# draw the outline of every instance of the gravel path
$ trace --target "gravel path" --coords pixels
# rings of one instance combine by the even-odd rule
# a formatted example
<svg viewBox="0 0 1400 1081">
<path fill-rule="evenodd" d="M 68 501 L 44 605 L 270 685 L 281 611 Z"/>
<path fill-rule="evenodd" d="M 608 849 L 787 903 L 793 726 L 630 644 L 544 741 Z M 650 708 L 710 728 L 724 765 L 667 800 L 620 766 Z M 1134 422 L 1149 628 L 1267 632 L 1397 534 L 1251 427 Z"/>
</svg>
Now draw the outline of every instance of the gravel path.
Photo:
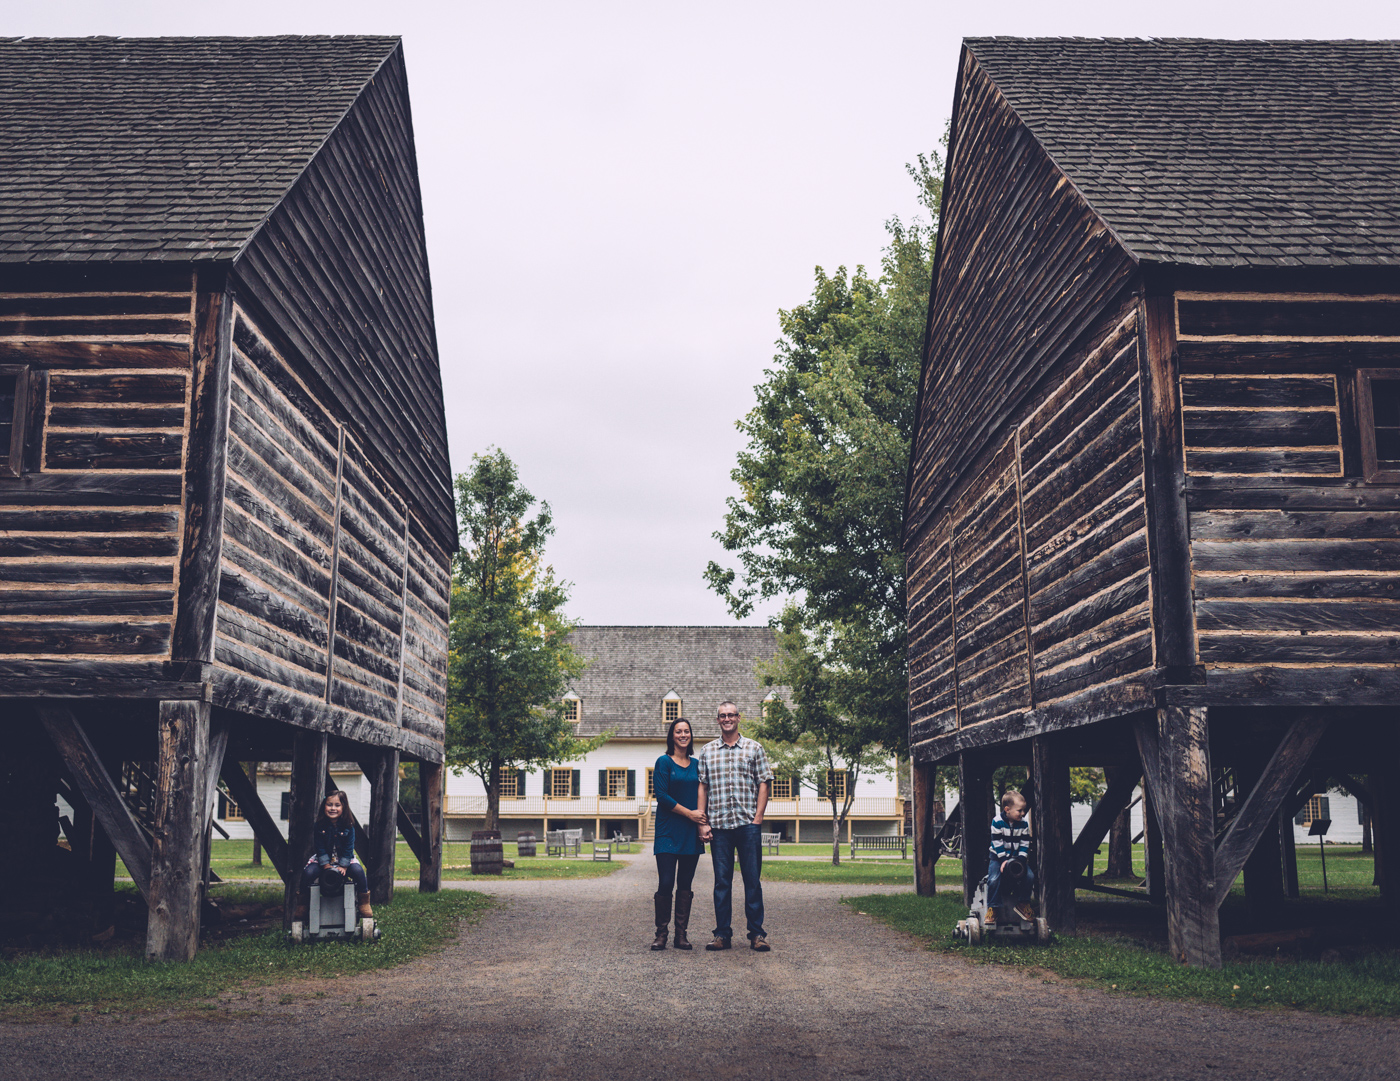
<svg viewBox="0 0 1400 1081">
<path fill-rule="evenodd" d="M 460 1079 L 559 1078 L 616 1081 L 647 1078 L 974 1078 L 1019 1079 L 1100 1078 L 1400 1078 L 1400 1023 L 1341 1020 L 1300 1013 L 1235 1011 L 1121 997 L 934 954 L 837 901 L 843 894 L 893 891 L 879 887 L 772 883 L 764 886 L 772 953 L 648 951 L 653 866 L 647 857 L 598 880 L 496 881 L 487 888 L 504 902 L 447 951 L 392 971 L 343 983 L 296 983 L 296 1003 L 262 1006 L 257 1016 L 190 1020 L 185 1015 L 151 1021 L 0 1025 L 0 1071 L 8 1080 L 223 1077 L 234 1081 L 313 1077 Z M 710 929 L 708 860 L 701 860 L 692 938 L 703 943 Z"/>
</svg>

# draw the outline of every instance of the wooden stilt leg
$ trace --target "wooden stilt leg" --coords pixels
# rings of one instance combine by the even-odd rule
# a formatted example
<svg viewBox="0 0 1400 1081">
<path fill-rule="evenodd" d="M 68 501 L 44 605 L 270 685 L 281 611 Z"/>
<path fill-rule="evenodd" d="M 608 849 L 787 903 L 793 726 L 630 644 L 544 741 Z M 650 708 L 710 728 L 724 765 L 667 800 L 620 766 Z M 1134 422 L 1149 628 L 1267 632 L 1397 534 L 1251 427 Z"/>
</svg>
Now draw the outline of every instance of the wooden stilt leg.
<svg viewBox="0 0 1400 1081">
<path fill-rule="evenodd" d="M 959 803 L 962 810 L 962 860 L 964 895 L 964 903 L 970 905 L 977 886 L 986 873 L 990 843 L 990 827 L 992 815 L 991 782 L 992 771 L 985 762 L 970 754 L 961 754 L 959 760 Z"/>
<path fill-rule="evenodd" d="M 935 892 L 935 872 L 940 853 L 937 829 L 933 827 L 933 813 L 936 796 L 935 789 L 936 766 L 916 763 L 913 768 L 915 873 L 916 892 L 921 896 L 933 896 Z"/>
<path fill-rule="evenodd" d="M 1073 845 L 1070 805 L 1069 768 L 1051 737 L 1039 736 L 1032 740 L 1032 782 L 1036 798 L 1032 820 L 1035 848 L 1037 887 L 1041 901 L 1040 913 L 1056 932 L 1070 934 L 1075 932 Z"/>
<path fill-rule="evenodd" d="M 1205 708 L 1167 705 L 1157 709 L 1161 776 L 1170 797 L 1161 801 L 1160 809 L 1164 838 L 1166 896 L 1168 911 L 1168 942 L 1171 955 L 1186 964 L 1210 968 L 1221 967 L 1221 948 L 1216 894 L 1214 797 L 1209 754 L 1207 712 Z"/>
<path fill-rule="evenodd" d="M 1284 895 L 1284 880 L 1278 814 L 1276 810 L 1268 826 L 1261 834 L 1243 869 L 1243 876 L 1248 916 L 1251 924 L 1261 927 L 1270 926 L 1277 918 Z M 1239 770 L 1243 789 L 1250 790 L 1258 783 L 1259 773 L 1257 768 Z"/>
<path fill-rule="evenodd" d="M 286 880 L 284 925 L 289 929 L 300 886 L 302 869 L 310 857 L 314 847 L 314 826 L 317 813 L 325 794 L 328 754 L 326 735 L 299 728 L 294 735 L 291 769 L 287 852 L 288 872 Z"/>
<path fill-rule="evenodd" d="M 445 770 L 441 764 L 422 762 L 420 766 L 420 779 L 423 855 L 427 859 L 420 858 L 419 892 L 438 892 L 441 881 L 441 857 L 443 830 L 443 786 L 445 778 Z"/>
<path fill-rule="evenodd" d="M 370 784 L 371 798 L 366 849 L 369 855 L 371 898 L 376 905 L 392 901 L 396 848 L 399 770 L 399 752 L 395 750 L 379 750 L 365 757 L 360 764 Z"/>
<path fill-rule="evenodd" d="M 1283 888 L 1286 898 L 1295 899 L 1299 896 L 1298 868 L 1292 816 L 1285 809 L 1279 813 L 1278 829 L 1282 868 Z"/>
<path fill-rule="evenodd" d="M 1398 757 L 1396 736 L 1386 735 L 1379 742 L 1376 764 L 1372 779 L 1374 797 L 1373 846 L 1375 850 L 1376 870 L 1375 879 L 1383 899 L 1393 900 L 1400 899 L 1400 841 L 1400 801 L 1384 798 L 1381 778 L 1391 776 Z"/>
<path fill-rule="evenodd" d="M 190 701 L 164 701 L 159 708 L 156 792 L 146 953 L 149 960 L 184 961 L 193 959 L 198 945 L 204 831 L 204 805 L 209 754 L 210 707 L 207 703 Z"/>
</svg>

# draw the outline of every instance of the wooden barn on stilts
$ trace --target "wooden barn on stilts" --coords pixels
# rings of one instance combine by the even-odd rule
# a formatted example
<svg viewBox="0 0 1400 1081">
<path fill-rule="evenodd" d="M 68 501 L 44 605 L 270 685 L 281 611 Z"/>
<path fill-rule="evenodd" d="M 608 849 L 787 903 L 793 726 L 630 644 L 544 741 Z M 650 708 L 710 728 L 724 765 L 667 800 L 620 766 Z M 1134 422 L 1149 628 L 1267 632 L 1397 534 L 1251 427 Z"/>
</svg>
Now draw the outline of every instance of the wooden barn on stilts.
<svg viewBox="0 0 1400 1081">
<path fill-rule="evenodd" d="M 198 944 L 216 786 L 243 809 L 276 869 L 289 884 L 311 851 L 313 818 L 328 781 L 327 759 L 358 762 L 370 779 L 373 805 L 360 842 L 376 902 L 392 894 L 396 828 L 402 827 L 420 861 L 424 889 L 438 885 L 450 558 L 457 536 L 404 56 L 399 39 L 377 37 L 0 39 L 0 835 L 18 862 L 0 903 L 7 912 L 70 915 L 98 931 L 110 923 L 117 854 L 147 903 L 147 955 L 188 960 Z M 286 836 L 259 799 L 239 763 L 253 759 L 293 763 Z M 421 764 L 421 835 L 398 802 L 400 762 Z"/>
<path fill-rule="evenodd" d="M 1382 895 L 1400 900 L 1400 810 L 1388 790 L 1400 761 L 1400 126 L 1400 43 L 988 38 L 965 41 L 958 74 L 906 514 L 911 705 L 920 891 L 933 889 L 935 766 L 958 766 L 968 892 L 985 871 L 991 771 L 1002 763 L 1029 765 L 1043 907 L 1054 927 L 1073 929 L 1075 891 L 1108 827 L 1145 779 L 1149 896 L 1166 905 L 1171 954 L 1196 966 L 1220 964 L 1219 906 L 1243 872 L 1249 914 L 1266 918 L 1296 881 L 1290 816 L 1324 777 L 1348 778 L 1374 816 Z M 1107 791 L 1078 837 L 1071 836 L 1068 770 L 1076 764 L 1107 767 Z"/>
</svg>

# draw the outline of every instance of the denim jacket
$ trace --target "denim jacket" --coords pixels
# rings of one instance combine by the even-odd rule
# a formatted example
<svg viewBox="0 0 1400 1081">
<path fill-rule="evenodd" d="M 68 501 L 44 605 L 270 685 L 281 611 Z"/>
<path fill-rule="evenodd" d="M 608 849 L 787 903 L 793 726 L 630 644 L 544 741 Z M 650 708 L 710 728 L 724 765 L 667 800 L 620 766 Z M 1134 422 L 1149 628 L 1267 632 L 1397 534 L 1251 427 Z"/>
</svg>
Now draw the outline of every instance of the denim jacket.
<svg viewBox="0 0 1400 1081">
<path fill-rule="evenodd" d="M 356 833 L 354 826 L 349 824 L 339 828 L 329 822 L 319 823 L 315 833 L 317 863 L 324 867 L 334 862 L 343 867 L 348 867 L 354 859 L 354 852 Z"/>
</svg>

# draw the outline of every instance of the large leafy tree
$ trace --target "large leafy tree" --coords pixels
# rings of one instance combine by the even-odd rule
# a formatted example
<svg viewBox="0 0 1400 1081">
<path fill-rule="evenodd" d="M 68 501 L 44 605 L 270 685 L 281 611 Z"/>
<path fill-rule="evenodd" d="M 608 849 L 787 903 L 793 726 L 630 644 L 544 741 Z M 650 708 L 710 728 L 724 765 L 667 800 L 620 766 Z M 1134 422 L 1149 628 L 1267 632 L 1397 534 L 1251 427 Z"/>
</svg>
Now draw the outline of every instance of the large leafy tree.
<svg viewBox="0 0 1400 1081">
<path fill-rule="evenodd" d="M 541 559 L 545 541 L 553 532 L 551 510 L 546 502 L 530 517 L 536 499 L 520 484 L 514 463 L 499 448 L 474 457 L 472 469 L 456 477 L 458 512 L 464 542 L 454 564 L 449 641 L 447 760 L 450 767 L 470 770 L 483 780 L 488 796 L 485 828 L 498 829 L 501 769 L 529 769 L 577 758 L 602 741 L 578 741 L 559 701 L 569 681 L 583 670 L 584 663 L 567 642 L 571 625 L 563 613 L 568 588 Z"/>
<path fill-rule="evenodd" d="M 709 563 L 705 577 L 739 619 L 751 613 L 757 600 L 779 597 L 792 598 L 795 621 L 806 629 L 809 649 L 825 669 L 840 673 L 829 706 L 850 725 L 876 733 L 883 746 L 902 751 L 907 745 L 906 598 L 901 533 L 906 470 L 912 436 L 936 231 L 932 221 L 892 219 L 886 224 L 889 240 L 877 279 L 861 268 L 828 275 L 819 267 L 811 300 L 779 315 L 782 332 L 775 361 L 756 390 L 757 404 L 737 425 L 749 440 L 732 474 L 742 494 L 729 500 L 723 529 L 714 535 L 738 560 L 738 568 Z M 941 194 L 941 162 L 935 153 L 909 167 L 924 206 L 935 216 Z"/>
</svg>

